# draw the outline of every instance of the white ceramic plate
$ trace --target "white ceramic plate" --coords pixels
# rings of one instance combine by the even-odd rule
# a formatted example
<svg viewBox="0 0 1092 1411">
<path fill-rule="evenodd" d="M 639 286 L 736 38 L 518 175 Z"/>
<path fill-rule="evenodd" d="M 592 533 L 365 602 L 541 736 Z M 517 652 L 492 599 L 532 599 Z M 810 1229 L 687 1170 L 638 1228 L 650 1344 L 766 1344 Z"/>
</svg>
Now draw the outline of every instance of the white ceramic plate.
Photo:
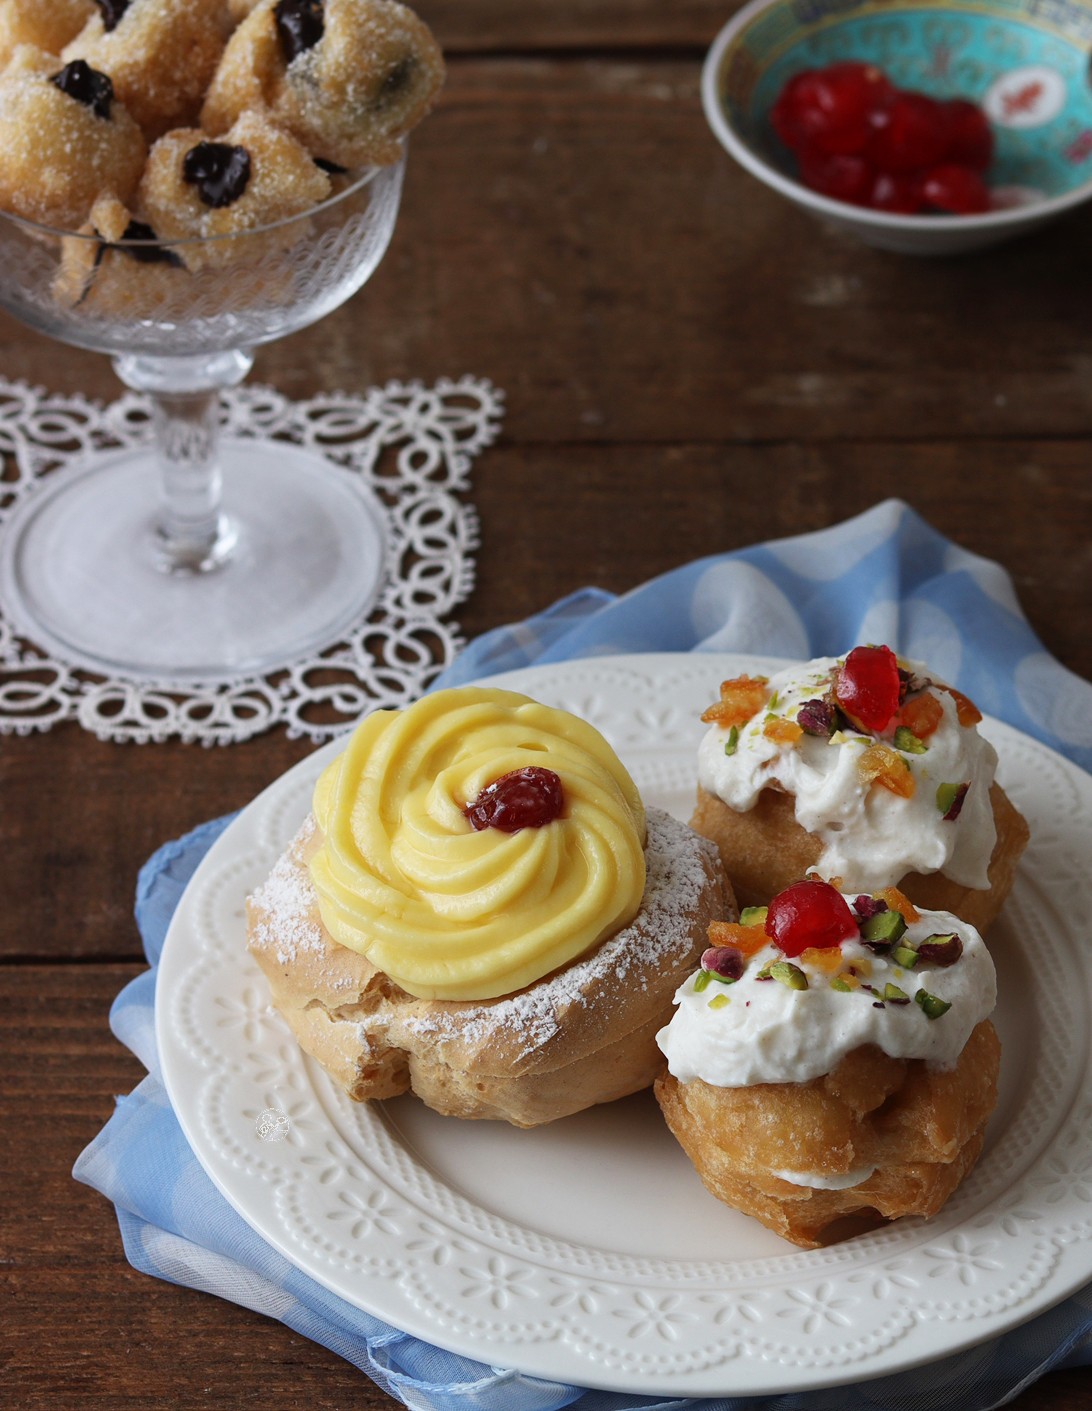
<svg viewBox="0 0 1092 1411">
<path fill-rule="evenodd" d="M 1092 978 L 1087 926 L 1092 913 L 1092 779 L 1054 753 L 1000 723 L 982 726 L 1001 754 L 1000 779 L 1031 824 L 1032 840 L 1003 916 L 990 933 L 1002 994 L 995 1020 L 1003 1045 L 1000 1100 L 978 1168 L 935 1219 L 909 1219 L 827 1250 L 802 1253 L 707 1194 L 646 1093 L 526 1133 L 502 1124 L 441 1118 L 410 1097 L 383 1104 L 352 1104 L 301 1051 L 269 1003 L 264 979 L 244 949 L 244 896 L 263 879 L 308 810 L 312 784 L 337 743 L 303 761 L 258 797 L 210 850 L 177 908 L 158 971 L 157 1038 L 168 1092 L 190 1144 L 219 1190 L 262 1237 L 306 1273 L 350 1303 L 428 1341 L 475 1358 L 555 1380 L 624 1391 L 690 1396 L 798 1391 L 890 1374 L 994 1338 L 1092 1280 L 1092 1084 L 1087 1055 Z M 698 716 L 725 675 L 782 665 L 767 659 L 711 654 L 614 657 L 534 668 L 490 679 L 581 715 L 604 731 L 648 800 L 686 818 L 693 795 Z M 289 1135 L 277 1143 L 259 1137 L 255 1120 L 270 1107 L 288 1116 Z"/>
</svg>

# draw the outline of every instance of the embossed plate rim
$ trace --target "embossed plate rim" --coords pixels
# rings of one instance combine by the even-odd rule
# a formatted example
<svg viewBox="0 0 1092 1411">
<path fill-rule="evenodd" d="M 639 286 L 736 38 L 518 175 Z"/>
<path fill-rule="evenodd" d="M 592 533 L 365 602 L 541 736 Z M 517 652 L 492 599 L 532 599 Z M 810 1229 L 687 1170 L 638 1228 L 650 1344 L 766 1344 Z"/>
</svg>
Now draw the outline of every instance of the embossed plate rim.
<svg viewBox="0 0 1092 1411">
<path fill-rule="evenodd" d="M 971 1180 L 932 1222 L 903 1222 L 860 1242 L 746 1262 L 756 1304 L 783 1296 L 805 1330 L 799 1339 L 770 1303 L 754 1324 L 733 1304 L 733 1273 L 744 1263 L 644 1260 L 572 1245 L 511 1224 L 440 1183 L 392 1138 L 381 1114 L 348 1102 L 299 1052 L 282 1021 L 243 990 L 248 969 L 237 905 L 218 919 L 217 907 L 244 876 L 260 880 L 282 847 L 288 820 L 306 806 L 306 784 L 339 747 L 335 741 L 302 761 L 255 799 L 209 851 L 179 904 L 164 947 L 157 986 L 156 1028 L 165 1085 L 186 1137 L 218 1190 L 264 1239 L 316 1281 L 356 1306 L 424 1339 L 495 1366 L 501 1360 L 527 1374 L 619 1391 L 691 1396 L 802 1391 L 900 1372 L 991 1339 L 1043 1311 L 1092 1278 L 1092 1197 L 1080 1173 L 1092 1170 L 1092 1091 L 1086 1045 L 1044 1038 L 1034 1066 L 1063 1061 L 1067 1087 L 1049 1131 L 1026 1163 L 1002 1153 L 1011 1128 L 1028 1129 L 1020 1110 L 979 1167 L 987 1200 Z M 776 667 L 776 659 L 718 653 L 618 656 L 531 667 L 489 681 L 545 696 L 584 680 L 590 703 L 595 679 L 643 683 L 674 711 L 690 689 L 734 671 Z M 395 1225 L 399 1205 L 418 1229 L 425 1224 L 505 1278 L 597 1291 L 593 1311 L 538 1316 L 494 1299 L 492 1315 L 469 1319 L 452 1286 L 461 1259 L 442 1267 L 410 1250 Z M 1048 769 L 1073 793 L 1073 844 L 1079 854 L 1092 804 L 1092 779 L 1062 757 L 1001 723 L 986 726 L 1019 789 L 1033 797 Z M 306 1233 L 317 1201 L 316 1151 L 321 1142 L 369 1199 L 341 1190 L 364 1239 L 337 1223 Z M 253 1113 L 264 1089 L 246 1066 L 258 1062 L 284 1076 L 277 1098 L 308 1116 L 283 1144 L 262 1143 L 253 1132 Z M 662 1353 L 639 1352 L 621 1324 L 631 1305 L 654 1314 L 699 1310 L 664 1325 Z M 1076 959 L 1081 983 L 1058 1002 L 1090 1007 L 1092 956 L 1058 909 L 1062 952 Z M 635 774 L 656 763 L 669 775 L 686 747 L 630 747 Z M 257 1008 L 236 1039 L 214 1021 L 248 994 Z M 1045 895 L 1026 878 L 1033 900 L 1017 904 L 1019 923 L 1052 934 L 1037 914 Z M 449 1192 L 440 1212 L 415 1200 L 410 1188 Z M 1040 799 L 1044 829 L 1059 824 L 1060 803 Z M 1063 860 L 1062 885 L 1089 891 Z M 955 1279 L 930 1284 L 926 1275 L 942 1268 Z M 295 1201 L 302 1215 L 292 1228 L 284 1211 Z M 336 1175 L 323 1190 L 328 1202 L 339 1189 Z M 338 1207 L 326 1221 L 350 1220 Z"/>
</svg>

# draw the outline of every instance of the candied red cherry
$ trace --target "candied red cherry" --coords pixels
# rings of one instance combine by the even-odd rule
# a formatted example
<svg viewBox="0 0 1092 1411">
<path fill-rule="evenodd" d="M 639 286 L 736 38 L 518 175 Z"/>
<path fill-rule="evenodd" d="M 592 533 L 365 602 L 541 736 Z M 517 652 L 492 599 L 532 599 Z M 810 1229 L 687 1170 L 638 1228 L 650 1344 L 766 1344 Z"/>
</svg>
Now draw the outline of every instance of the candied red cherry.
<svg viewBox="0 0 1092 1411">
<path fill-rule="evenodd" d="M 476 799 L 462 810 L 474 830 L 479 831 L 491 827 L 507 833 L 514 833 L 528 827 L 542 827 L 559 817 L 563 807 L 563 791 L 561 778 L 553 771 L 540 767 L 526 767 L 501 776 L 483 789 Z"/>
<path fill-rule="evenodd" d="M 993 154 L 993 137 L 987 120 L 981 109 L 967 100 L 955 99 L 942 104 L 948 135 L 948 142 L 945 155 L 946 161 L 983 173 L 989 165 Z"/>
<path fill-rule="evenodd" d="M 965 215 L 982 213 L 989 209 L 989 193 L 979 174 L 967 167 L 946 162 L 933 168 L 924 175 L 921 188 L 924 200 L 927 204 L 947 213 Z"/>
<path fill-rule="evenodd" d="M 906 174 L 896 174 L 877 171 L 865 203 L 874 209 L 896 214 L 915 214 L 921 211 L 923 206 L 920 177 L 916 173 Z"/>
<path fill-rule="evenodd" d="M 799 176 L 802 183 L 810 189 L 836 200 L 859 205 L 866 204 L 875 176 L 872 166 L 859 155 L 825 155 L 807 152 L 799 157 Z"/>
<path fill-rule="evenodd" d="M 839 945 L 842 940 L 859 937 L 858 926 L 846 901 L 831 884 L 819 880 L 809 879 L 792 884 L 769 902 L 764 931 L 787 957 L 796 957 L 808 948 L 827 949 Z"/>
<path fill-rule="evenodd" d="M 869 119 L 871 132 L 864 153 L 882 171 L 890 173 L 907 173 L 932 166 L 943 160 L 948 145 L 948 129 L 942 106 L 925 95 L 913 92 L 897 91 L 889 103 L 873 110 Z"/>
<path fill-rule="evenodd" d="M 826 155 L 845 155 L 860 152 L 869 136 L 869 115 L 875 106 L 887 100 L 892 90 L 881 71 L 870 65 L 848 62 L 829 65 L 822 70 L 801 72 L 786 82 L 772 108 L 769 118 L 775 131 L 788 148 L 798 154 L 810 152 Z"/>
<path fill-rule="evenodd" d="M 866 731 L 882 732 L 890 722 L 898 707 L 900 688 L 897 662 L 894 654 L 887 646 L 854 648 L 848 655 L 838 675 L 835 690 L 835 697 L 840 708 L 853 724 Z"/>
</svg>

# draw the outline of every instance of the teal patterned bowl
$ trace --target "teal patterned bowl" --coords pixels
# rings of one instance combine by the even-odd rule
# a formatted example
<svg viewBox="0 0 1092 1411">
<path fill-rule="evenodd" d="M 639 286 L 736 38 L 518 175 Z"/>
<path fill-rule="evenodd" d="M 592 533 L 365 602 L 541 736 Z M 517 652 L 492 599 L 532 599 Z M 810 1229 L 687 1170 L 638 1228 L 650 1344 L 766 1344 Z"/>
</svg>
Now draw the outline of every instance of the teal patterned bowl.
<svg viewBox="0 0 1092 1411">
<path fill-rule="evenodd" d="M 712 130 L 731 155 L 758 178 L 804 208 L 859 235 L 870 244 L 909 253 L 944 255 L 988 246 L 1035 228 L 1092 196 L 1092 92 L 1088 77 L 1092 42 L 1092 0 L 753 0 L 724 27 L 708 53 L 703 74 L 703 106 Z M 814 193 L 795 180 L 795 161 L 774 134 L 767 116 L 781 87 L 794 73 L 846 59 L 878 65 L 894 84 L 939 98 L 967 98 L 984 108 L 995 138 L 995 157 L 986 176 L 996 209 L 974 216 L 898 215 L 851 206 Z"/>
</svg>

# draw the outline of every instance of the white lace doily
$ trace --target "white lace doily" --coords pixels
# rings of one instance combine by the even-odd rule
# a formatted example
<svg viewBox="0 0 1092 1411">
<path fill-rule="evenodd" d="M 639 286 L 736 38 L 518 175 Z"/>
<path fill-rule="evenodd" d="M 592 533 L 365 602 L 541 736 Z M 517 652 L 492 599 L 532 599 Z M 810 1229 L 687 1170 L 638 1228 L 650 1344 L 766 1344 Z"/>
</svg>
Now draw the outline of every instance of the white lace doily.
<svg viewBox="0 0 1092 1411">
<path fill-rule="evenodd" d="M 375 607 L 343 640 L 265 676 L 209 686 L 166 687 L 152 680 L 94 676 L 16 636 L 0 607 L 0 733 L 30 734 L 72 718 L 102 739 L 144 743 L 176 737 L 209 745 L 238 742 L 285 722 L 289 737 L 307 736 L 317 744 L 342 731 L 372 709 L 408 704 L 453 658 L 461 642 L 456 625 L 443 620 L 473 588 L 478 517 L 466 499 L 471 458 L 496 437 L 504 395 L 484 380 L 467 377 L 424 385 L 394 382 L 358 397 L 335 393 L 296 403 L 265 387 L 245 386 L 222 394 L 224 436 L 293 441 L 364 477 L 386 512 L 390 568 Z M 88 452 L 144 445 L 152 439 L 149 401 L 131 392 L 107 407 L 78 396 L 54 395 L 0 378 L 0 534 L 7 519 L 46 476 L 58 475 Z"/>
</svg>

